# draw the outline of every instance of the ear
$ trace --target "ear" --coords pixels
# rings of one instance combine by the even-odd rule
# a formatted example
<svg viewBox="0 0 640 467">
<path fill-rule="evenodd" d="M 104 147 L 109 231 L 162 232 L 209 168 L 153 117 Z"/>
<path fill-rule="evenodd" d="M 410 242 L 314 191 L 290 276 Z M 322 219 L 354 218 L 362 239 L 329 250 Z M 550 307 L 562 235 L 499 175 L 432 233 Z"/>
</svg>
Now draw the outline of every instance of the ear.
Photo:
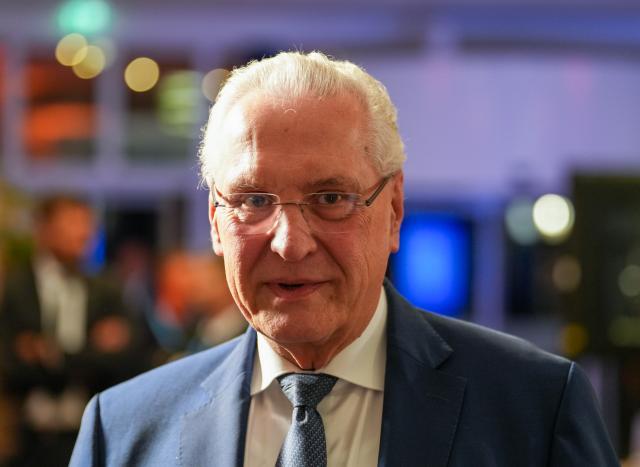
<svg viewBox="0 0 640 467">
<path fill-rule="evenodd" d="M 391 252 L 395 253 L 399 250 L 400 242 L 400 229 L 404 214 L 404 193 L 403 184 L 404 176 L 402 170 L 395 175 L 393 177 L 391 189 L 392 187 L 391 213 L 390 224 Z"/>
<path fill-rule="evenodd" d="M 211 192 L 209 193 L 208 214 L 210 225 L 210 232 L 212 243 L 213 249 L 216 255 L 223 256 L 222 244 L 217 224 L 216 209 Z"/>
</svg>

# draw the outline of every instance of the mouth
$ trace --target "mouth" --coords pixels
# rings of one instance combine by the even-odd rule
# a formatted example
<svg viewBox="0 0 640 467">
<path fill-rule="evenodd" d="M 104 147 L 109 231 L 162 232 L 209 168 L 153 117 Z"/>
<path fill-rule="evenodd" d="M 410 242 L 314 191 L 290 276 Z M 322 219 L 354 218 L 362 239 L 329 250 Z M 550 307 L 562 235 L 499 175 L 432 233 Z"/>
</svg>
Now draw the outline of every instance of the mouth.
<svg viewBox="0 0 640 467">
<path fill-rule="evenodd" d="M 325 283 L 323 282 L 318 282 L 304 281 L 300 282 L 296 281 L 274 281 L 267 284 L 276 297 L 285 300 L 293 300 L 303 298 L 313 293 Z"/>
<path fill-rule="evenodd" d="M 277 286 L 283 288 L 287 290 L 294 290 L 296 289 L 304 286 L 304 284 L 300 283 L 277 283 Z"/>
</svg>

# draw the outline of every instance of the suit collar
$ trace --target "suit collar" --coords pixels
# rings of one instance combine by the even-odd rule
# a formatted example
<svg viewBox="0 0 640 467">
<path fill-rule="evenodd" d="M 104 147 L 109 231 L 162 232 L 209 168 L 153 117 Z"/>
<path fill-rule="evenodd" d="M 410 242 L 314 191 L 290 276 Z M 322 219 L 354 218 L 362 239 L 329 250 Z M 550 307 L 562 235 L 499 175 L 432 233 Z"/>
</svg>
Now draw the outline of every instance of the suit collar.
<svg viewBox="0 0 640 467">
<path fill-rule="evenodd" d="M 397 293 L 390 283 L 386 282 L 385 287 L 389 301 L 387 359 L 382 427 L 379 460 L 379 466 L 414 465 L 423 465 L 431 467 L 444 467 L 448 462 L 462 404 L 466 382 L 464 378 L 448 374 L 442 367 L 453 354 L 453 350 L 431 325 L 423 312 L 414 308 Z"/>
<path fill-rule="evenodd" d="M 256 332 L 249 326 L 245 333 L 241 336 L 238 344 L 227 357 L 203 382 L 201 386 L 214 398 L 221 392 L 227 391 L 229 386 L 234 385 L 238 379 L 242 380 L 241 389 L 243 396 L 248 396 L 250 389 L 251 374 L 253 370 L 256 344 Z"/>
<path fill-rule="evenodd" d="M 212 462 L 221 467 L 239 467 L 243 466 L 246 431 L 250 400 L 250 384 L 255 352 L 256 333 L 250 327 L 228 356 L 204 381 L 201 386 L 209 396 L 203 405 L 183 417 L 180 445 L 180 466 L 204 465 Z"/>
<path fill-rule="evenodd" d="M 418 362 L 435 369 L 445 362 L 454 351 L 448 344 L 437 332 L 425 318 L 425 312 L 414 307 L 400 295 L 389 281 L 385 280 L 385 289 L 387 293 L 389 312 L 387 329 L 388 347 L 395 347 Z"/>
</svg>

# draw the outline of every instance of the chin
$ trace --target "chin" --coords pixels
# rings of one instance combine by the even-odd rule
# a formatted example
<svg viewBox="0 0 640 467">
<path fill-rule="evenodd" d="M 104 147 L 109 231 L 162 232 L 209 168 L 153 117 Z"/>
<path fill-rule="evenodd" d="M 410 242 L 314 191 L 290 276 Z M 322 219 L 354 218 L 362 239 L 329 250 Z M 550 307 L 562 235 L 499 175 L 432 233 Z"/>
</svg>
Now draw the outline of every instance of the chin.
<svg viewBox="0 0 640 467">
<path fill-rule="evenodd" d="M 261 325 L 257 323 L 256 329 L 269 338 L 282 346 L 298 344 L 320 344 L 327 341 L 334 333 L 333 327 L 320 325 L 316 320 L 291 320 L 294 322 L 289 322 L 289 320 L 279 317 L 276 322 L 270 321 Z"/>
</svg>

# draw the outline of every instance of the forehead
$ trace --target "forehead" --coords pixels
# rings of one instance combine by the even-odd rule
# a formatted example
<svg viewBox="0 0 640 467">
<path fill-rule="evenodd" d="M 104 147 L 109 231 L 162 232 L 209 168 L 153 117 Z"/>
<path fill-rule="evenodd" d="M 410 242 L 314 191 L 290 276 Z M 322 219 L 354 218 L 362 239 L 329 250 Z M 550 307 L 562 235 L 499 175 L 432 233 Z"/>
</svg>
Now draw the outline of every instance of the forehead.
<svg viewBox="0 0 640 467">
<path fill-rule="evenodd" d="M 366 117 L 359 102 L 351 96 L 339 96 L 324 98 L 300 98 L 280 100 L 254 94 L 245 98 L 229 112 L 220 134 L 221 148 L 215 173 L 216 185 L 231 188 L 247 186 L 265 190 L 274 190 L 283 185 L 295 185 L 303 189 L 326 185 L 348 186 L 376 176 L 368 152 L 366 133 Z"/>
<path fill-rule="evenodd" d="M 44 214 L 42 218 L 44 222 L 58 221 L 70 217 L 74 217 L 91 218 L 93 214 L 89 206 L 79 203 L 62 201 L 51 206 L 48 213 Z"/>
</svg>

